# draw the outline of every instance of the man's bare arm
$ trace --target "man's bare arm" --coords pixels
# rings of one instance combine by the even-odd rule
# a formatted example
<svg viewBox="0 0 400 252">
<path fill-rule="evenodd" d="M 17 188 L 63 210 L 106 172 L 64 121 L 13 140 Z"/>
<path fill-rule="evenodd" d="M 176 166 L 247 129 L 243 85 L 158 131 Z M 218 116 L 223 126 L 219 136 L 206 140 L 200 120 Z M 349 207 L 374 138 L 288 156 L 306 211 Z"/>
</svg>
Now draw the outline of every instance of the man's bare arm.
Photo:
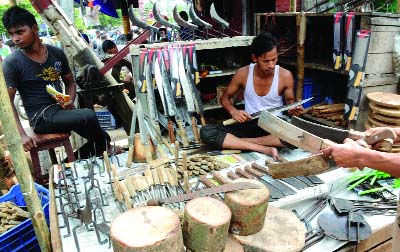
<svg viewBox="0 0 400 252">
<path fill-rule="evenodd" d="M 232 117 L 234 119 L 239 122 L 243 122 L 247 121 L 252 118 L 249 114 L 242 110 L 239 110 L 234 107 L 231 101 L 231 98 L 238 92 L 242 89 L 244 88 L 244 82 L 246 79 L 246 72 L 245 68 L 240 68 L 235 74 L 232 78 L 232 79 L 228 86 L 220 98 L 220 102 L 221 104 L 224 108 Z"/>
<path fill-rule="evenodd" d="M 62 77 L 65 87 L 65 93 L 70 96 L 70 100 L 69 102 L 64 104 L 63 107 L 65 109 L 72 109 L 76 95 L 76 83 L 72 74 L 73 73 L 69 73 L 62 76 Z"/>
<path fill-rule="evenodd" d="M 10 100 L 13 113 L 17 126 L 17 128 L 20 134 L 22 140 L 23 146 L 25 151 L 28 151 L 34 147 L 37 147 L 35 139 L 27 135 L 22 125 L 17 112 L 16 108 L 14 104 L 14 100 L 16 93 L 16 89 L 14 88 L 9 88 L 7 89 Z"/>
</svg>

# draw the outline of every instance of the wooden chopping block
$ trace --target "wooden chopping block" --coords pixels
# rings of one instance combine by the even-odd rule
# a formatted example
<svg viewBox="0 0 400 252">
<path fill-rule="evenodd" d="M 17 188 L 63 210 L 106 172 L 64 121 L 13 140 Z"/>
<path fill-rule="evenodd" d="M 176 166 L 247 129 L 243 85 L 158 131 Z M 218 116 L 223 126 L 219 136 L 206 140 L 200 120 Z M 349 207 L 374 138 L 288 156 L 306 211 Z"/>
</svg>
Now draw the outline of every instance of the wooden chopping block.
<svg viewBox="0 0 400 252">
<path fill-rule="evenodd" d="M 399 127 L 400 125 L 384 122 L 371 117 L 368 117 L 369 122 L 372 126 L 377 127 Z"/>
<path fill-rule="evenodd" d="M 232 234 L 228 234 L 225 247 L 224 252 L 244 252 L 244 249 L 242 245 L 234 238 Z"/>
<path fill-rule="evenodd" d="M 230 192 L 225 194 L 224 201 L 227 206 L 231 209 L 232 213 L 232 218 L 230 228 L 230 232 L 234 234 L 241 235 L 249 235 L 254 234 L 260 231 L 263 227 L 265 218 L 265 214 L 267 210 L 269 197 L 270 195 L 269 191 L 265 185 L 259 181 L 248 179 L 237 179 L 233 182 L 251 182 L 259 185 L 263 188 L 257 189 L 249 189 Z"/>
<path fill-rule="evenodd" d="M 369 100 L 370 103 L 375 104 L 381 106 L 398 109 L 400 109 L 400 95 L 392 93 L 378 92 L 371 92 L 373 93 L 369 93 L 366 95 Z"/>
<path fill-rule="evenodd" d="M 369 117 L 371 117 L 377 120 L 388 123 L 393 124 L 395 124 L 400 125 L 400 118 L 393 117 L 380 114 L 371 112 L 369 113 Z"/>
<path fill-rule="evenodd" d="M 230 209 L 223 202 L 213 198 L 207 197 L 199 197 L 188 202 L 185 207 L 183 226 L 183 237 L 186 248 L 193 252 L 201 252 L 205 251 L 214 252 L 223 252 L 225 248 L 231 216 L 232 215 Z"/>
<path fill-rule="evenodd" d="M 234 235 L 234 236 L 244 247 L 245 251 L 260 252 L 294 252 L 301 251 L 305 244 L 305 236 L 306 230 L 304 224 L 290 211 L 277 208 L 270 206 L 267 211 L 263 228 L 257 233 L 253 235 L 244 236 Z"/>
<path fill-rule="evenodd" d="M 370 108 L 373 113 L 375 113 L 392 117 L 400 118 L 400 110 L 395 108 L 390 108 L 382 106 L 376 105 L 370 102 L 369 105 Z"/>
<path fill-rule="evenodd" d="M 167 208 L 156 206 L 147 206 L 131 209 L 116 217 L 111 224 L 110 233 L 114 251 L 119 252 L 183 252 L 184 250 L 180 221 L 178 216 L 171 210 Z"/>
</svg>

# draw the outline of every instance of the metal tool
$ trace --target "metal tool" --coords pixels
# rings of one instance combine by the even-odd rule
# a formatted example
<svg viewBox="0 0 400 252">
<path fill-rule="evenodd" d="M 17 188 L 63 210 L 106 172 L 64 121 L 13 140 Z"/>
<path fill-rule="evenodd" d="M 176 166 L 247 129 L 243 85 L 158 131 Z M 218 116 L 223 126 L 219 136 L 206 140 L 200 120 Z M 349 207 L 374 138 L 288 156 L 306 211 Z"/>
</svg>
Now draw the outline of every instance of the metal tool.
<svg viewBox="0 0 400 252">
<path fill-rule="evenodd" d="M 147 205 L 156 205 L 154 206 L 168 204 L 190 200 L 194 198 L 207 196 L 209 195 L 227 192 L 239 190 L 250 189 L 258 189 L 261 187 L 258 185 L 253 183 L 247 182 L 235 182 L 237 183 L 232 183 L 218 186 L 197 191 L 190 193 L 180 195 L 168 198 L 168 199 L 151 200 L 147 202 Z"/>
<path fill-rule="evenodd" d="M 313 99 L 313 97 L 311 97 L 301 101 L 295 102 L 291 104 L 280 106 L 282 107 L 267 109 L 268 110 L 264 110 L 275 114 L 291 109 L 301 105 Z M 223 120 L 223 125 L 228 126 L 226 125 L 231 125 L 236 123 L 238 122 L 234 119 L 229 119 L 224 121 Z M 259 111 L 250 115 L 252 119 L 254 119 L 259 118 L 261 114 L 264 111 Z"/>
</svg>

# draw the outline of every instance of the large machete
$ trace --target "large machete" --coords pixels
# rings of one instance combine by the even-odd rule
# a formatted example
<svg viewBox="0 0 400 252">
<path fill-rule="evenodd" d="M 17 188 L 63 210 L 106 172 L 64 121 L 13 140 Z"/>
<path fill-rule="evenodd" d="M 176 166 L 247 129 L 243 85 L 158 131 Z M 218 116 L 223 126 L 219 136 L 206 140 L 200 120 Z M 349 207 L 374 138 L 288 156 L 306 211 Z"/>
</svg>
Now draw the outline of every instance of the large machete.
<svg viewBox="0 0 400 252">
<path fill-rule="evenodd" d="M 234 183 L 226 184 L 193 192 L 191 193 L 183 194 L 167 198 L 167 199 L 150 200 L 146 202 L 148 206 L 152 205 L 155 206 L 174 203 L 179 202 L 187 201 L 198 197 L 202 197 L 220 193 L 222 193 L 239 190 L 250 189 L 257 189 L 261 188 L 261 186 L 257 184 L 249 182 L 236 182 Z"/>
<path fill-rule="evenodd" d="M 291 124 L 299 128 L 307 131 L 322 138 L 330 140 L 337 143 L 342 143 L 346 138 L 350 138 L 354 140 L 358 140 L 363 139 L 368 145 L 372 145 L 383 140 L 389 138 L 394 140 L 397 136 L 393 130 L 389 128 L 377 134 L 369 136 L 366 136 L 365 133 L 358 131 L 351 131 L 327 126 L 311 122 L 298 117 L 292 117 Z"/>
</svg>

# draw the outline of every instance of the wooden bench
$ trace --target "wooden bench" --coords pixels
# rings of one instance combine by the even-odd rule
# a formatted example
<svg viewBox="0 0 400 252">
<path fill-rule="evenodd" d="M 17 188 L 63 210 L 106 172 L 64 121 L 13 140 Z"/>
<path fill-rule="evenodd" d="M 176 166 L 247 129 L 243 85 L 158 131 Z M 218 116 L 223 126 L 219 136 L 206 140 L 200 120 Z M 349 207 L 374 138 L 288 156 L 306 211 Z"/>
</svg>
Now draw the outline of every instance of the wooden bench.
<svg viewBox="0 0 400 252">
<path fill-rule="evenodd" d="M 75 161 L 75 157 L 71 143 L 69 139 L 71 133 L 64 133 L 42 134 L 37 134 L 30 130 L 26 130 L 26 133 L 30 136 L 36 139 L 37 147 L 31 148 L 30 153 L 31 157 L 33 166 L 35 181 L 40 184 L 44 182 L 42 174 L 38 152 L 44 150 L 48 150 L 52 164 L 57 164 L 57 158 L 55 153 L 54 148 L 64 146 L 65 150 L 69 162 Z"/>
</svg>

